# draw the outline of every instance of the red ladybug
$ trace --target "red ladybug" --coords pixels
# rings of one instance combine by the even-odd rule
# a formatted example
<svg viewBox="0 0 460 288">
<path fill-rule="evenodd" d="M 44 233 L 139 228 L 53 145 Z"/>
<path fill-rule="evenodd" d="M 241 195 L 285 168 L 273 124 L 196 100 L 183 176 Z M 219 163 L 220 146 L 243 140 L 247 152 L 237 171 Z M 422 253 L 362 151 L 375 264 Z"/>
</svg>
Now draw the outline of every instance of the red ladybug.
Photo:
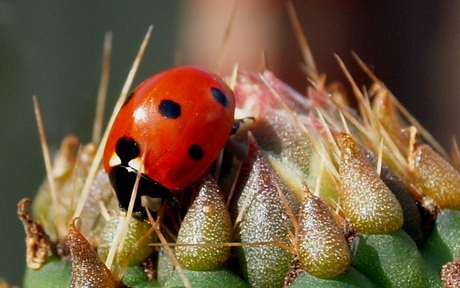
<svg viewBox="0 0 460 288">
<path fill-rule="evenodd" d="M 184 66 L 164 71 L 149 78 L 137 87 L 127 99 L 116 118 L 108 138 L 102 162 L 117 196 L 121 210 L 127 210 L 138 171 L 142 172 L 133 211 L 139 218 L 146 219 L 146 211 L 141 200 L 141 196 L 165 199 L 170 201 L 174 200 L 171 190 L 187 187 L 205 174 L 217 158 L 231 133 L 234 123 L 235 102 L 233 92 L 220 77 L 205 69 L 191 66 Z"/>
</svg>

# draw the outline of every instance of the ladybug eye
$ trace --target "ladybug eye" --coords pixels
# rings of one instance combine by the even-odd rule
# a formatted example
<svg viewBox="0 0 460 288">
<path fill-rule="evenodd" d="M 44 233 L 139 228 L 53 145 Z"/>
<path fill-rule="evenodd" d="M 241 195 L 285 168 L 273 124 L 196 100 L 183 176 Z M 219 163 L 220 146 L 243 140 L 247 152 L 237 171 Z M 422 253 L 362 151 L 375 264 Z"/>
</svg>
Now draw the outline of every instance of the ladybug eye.
<svg viewBox="0 0 460 288">
<path fill-rule="evenodd" d="M 140 146 L 138 142 L 137 142 L 132 138 L 125 137 L 121 137 L 117 142 L 115 151 L 121 161 L 121 165 L 128 166 L 129 161 L 136 158 L 140 155 Z"/>
<path fill-rule="evenodd" d="M 211 88 L 211 93 L 212 95 L 215 99 L 219 103 L 225 107 L 228 107 L 228 101 L 227 97 L 220 89 L 216 88 Z"/>
<path fill-rule="evenodd" d="M 201 147 L 197 144 L 193 144 L 188 150 L 188 154 L 193 160 L 197 160 L 197 161 L 203 158 L 203 151 Z"/>
<path fill-rule="evenodd" d="M 159 110 L 160 114 L 167 118 L 171 118 L 174 119 L 178 118 L 181 114 L 181 105 L 171 100 L 162 100 L 159 106 Z"/>
</svg>

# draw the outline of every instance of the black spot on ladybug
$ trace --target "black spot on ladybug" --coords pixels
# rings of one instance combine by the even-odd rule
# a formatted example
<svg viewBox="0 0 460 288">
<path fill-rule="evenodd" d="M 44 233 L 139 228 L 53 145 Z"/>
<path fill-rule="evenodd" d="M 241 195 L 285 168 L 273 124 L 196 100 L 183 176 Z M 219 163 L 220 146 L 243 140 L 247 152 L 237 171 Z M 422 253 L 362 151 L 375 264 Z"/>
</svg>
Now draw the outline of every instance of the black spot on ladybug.
<svg viewBox="0 0 460 288">
<path fill-rule="evenodd" d="M 126 104 L 127 105 L 128 102 L 133 98 L 134 94 L 134 92 L 132 92 L 125 100 L 122 106 L 123 108 Z"/>
<path fill-rule="evenodd" d="M 121 161 L 121 165 L 128 166 L 129 161 L 136 158 L 140 155 L 140 146 L 138 142 L 137 142 L 132 138 L 124 137 L 122 137 L 117 140 L 115 151 Z"/>
<path fill-rule="evenodd" d="M 188 153 L 190 157 L 194 160 L 198 160 L 197 161 L 203 158 L 203 151 L 201 147 L 197 144 L 194 144 L 188 149 Z"/>
<path fill-rule="evenodd" d="M 159 110 L 160 114 L 167 118 L 171 118 L 174 119 L 178 118 L 181 114 L 181 105 L 171 100 L 162 100 L 159 106 Z"/>
<path fill-rule="evenodd" d="M 211 93 L 212 95 L 215 99 L 219 103 L 225 107 L 228 107 L 228 101 L 227 97 L 220 89 L 216 88 L 211 88 Z"/>
</svg>

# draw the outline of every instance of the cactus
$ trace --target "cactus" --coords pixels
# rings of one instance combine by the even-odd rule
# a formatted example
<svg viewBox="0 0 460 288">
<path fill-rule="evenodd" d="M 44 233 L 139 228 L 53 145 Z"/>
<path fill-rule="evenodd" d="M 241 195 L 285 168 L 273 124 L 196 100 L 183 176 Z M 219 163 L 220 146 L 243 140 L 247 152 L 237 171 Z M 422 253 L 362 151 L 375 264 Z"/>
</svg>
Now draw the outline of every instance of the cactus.
<svg viewBox="0 0 460 288">
<path fill-rule="evenodd" d="M 157 212 L 160 217 L 144 222 L 120 211 L 107 175 L 100 166 L 100 156 L 104 142 L 87 144 L 78 149 L 78 139 L 72 136 L 65 138 L 32 205 L 33 212 L 28 211 L 28 200 L 20 201 L 18 213 L 26 231 L 27 259 L 24 287 L 288 287 L 443 287 L 453 287 L 458 280 L 460 221 L 460 178 L 457 155 L 448 156 L 357 56 L 358 62 L 374 83 L 363 94 L 338 58 L 358 101 L 358 109 L 346 106 L 341 91 L 327 86 L 314 66 L 307 69 L 313 84 L 305 95 L 298 93 L 269 71 L 254 72 L 238 69 L 228 81 L 235 93 L 238 117 L 247 117 L 235 135 L 230 136 L 219 163 L 204 179 L 178 193 L 179 205 L 172 207 L 165 205 Z M 308 47 L 302 47 L 308 55 Z"/>
</svg>

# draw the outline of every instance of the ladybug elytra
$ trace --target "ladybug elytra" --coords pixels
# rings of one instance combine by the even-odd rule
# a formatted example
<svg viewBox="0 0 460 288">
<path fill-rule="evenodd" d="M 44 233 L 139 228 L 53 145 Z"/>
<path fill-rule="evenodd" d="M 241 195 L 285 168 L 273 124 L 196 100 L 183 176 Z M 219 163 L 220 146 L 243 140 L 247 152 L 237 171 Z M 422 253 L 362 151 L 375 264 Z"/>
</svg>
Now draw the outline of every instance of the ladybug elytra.
<svg viewBox="0 0 460 288">
<path fill-rule="evenodd" d="M 147 79 L 135 89 L 122 106 L 111 129 L 104 152 L 103 161 L 104 167 L 117 196 L 121 210 L 127 210 L 138 171 L 142 173 L 140 179 L 133 211 L 136 216 L 146 219 L 146 211 L 141 200 L 141 196 L 164 199 L 168 201 L 174 200 L 172 190 L 184 188 L 192 184 L 206 173 L 217 158 L 228 139 L 234 125 L 235 102 L 233 92 L 219 76 L 202 68 L 191 66 L 185 66 L 166 70 Z"/>
</svg>

